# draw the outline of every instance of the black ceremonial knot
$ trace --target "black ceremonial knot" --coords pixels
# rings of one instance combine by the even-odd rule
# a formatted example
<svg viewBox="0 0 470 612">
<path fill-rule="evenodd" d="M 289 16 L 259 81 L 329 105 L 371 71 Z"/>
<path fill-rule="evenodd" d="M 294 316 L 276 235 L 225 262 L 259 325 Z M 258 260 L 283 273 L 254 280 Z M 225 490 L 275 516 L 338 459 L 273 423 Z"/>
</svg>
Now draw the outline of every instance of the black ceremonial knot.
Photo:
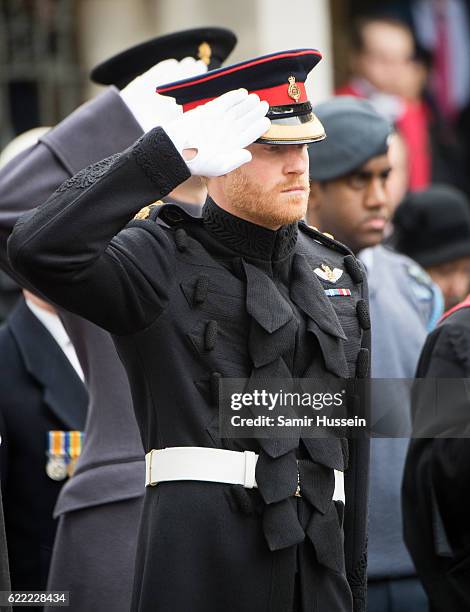
<svg viewBox="0 0 470 612">
<path fill-rule="evenodd" d="M 309 460 L 297 460 L 293 451 L 285 455 L 274 459 L 261 452 L 257 463 L 256 478 L 259 491 L 266 505 L 263 511 L 263 531 L 270 550 L 274 551 L 292 546 L 301 542 L 307 537 L 316 549 L 319 562 L 336 570 L 343 566 L 342 531 L 336 507 L 332 500 L 335 486 L 334 471 L 326 466 L 314 463 Z M 305 527 L 301 524 L 297 511 L 296 496 L 301 497 L 311 508 L 310 517 Z M 328 547 L 328 540 L 332 542 L 331 551 Z"/>
</svg>

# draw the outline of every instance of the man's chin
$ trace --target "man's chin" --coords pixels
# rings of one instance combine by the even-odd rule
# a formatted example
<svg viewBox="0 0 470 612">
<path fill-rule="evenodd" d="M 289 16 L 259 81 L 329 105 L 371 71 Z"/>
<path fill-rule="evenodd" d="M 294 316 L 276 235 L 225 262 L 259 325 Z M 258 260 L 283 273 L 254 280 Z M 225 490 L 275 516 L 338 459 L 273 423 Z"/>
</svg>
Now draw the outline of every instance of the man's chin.
<svg viewBox="0 0 470 612">
<path fill-rule="evenodd" d="M 331 230 L 335 238 L 347 246 L 356 254 L 367 248 L 371 248 L 376 246 L 380 244 L 383 240 L 383 236 L 373 235 L 369 234 L 365 235 L 361 235 L 348 238 L 349 237 L 341 237 L 341 235 L 335 234 L 334 230 Z"/>
<path fill-rule="evenodd" d="M 300 220 L 304 218 L 307 212 L 308 200 L 303 194 L 301 195 L 290 196 L 279 203 L 277 209 L 279 212 L 279 217 L 284 219 L 283 224 L 289 224 Z"/>
<path fill-rule="evenodd" d="M 363 234 L 362 238 L 362 242 L 363 246 L 361 248 L 375 247 L 383 241 L 384 237 L 384 230 L 378 230 L 376 231 L 370 231 Z"/>
</svg>

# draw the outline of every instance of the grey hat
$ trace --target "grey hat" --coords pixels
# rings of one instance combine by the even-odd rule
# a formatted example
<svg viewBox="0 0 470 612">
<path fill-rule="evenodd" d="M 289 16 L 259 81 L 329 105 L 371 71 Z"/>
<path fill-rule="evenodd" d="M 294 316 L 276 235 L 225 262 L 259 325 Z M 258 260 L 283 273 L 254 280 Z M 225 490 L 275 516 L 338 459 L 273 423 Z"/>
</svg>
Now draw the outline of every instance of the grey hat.
<svg viewBox="0 0 470 612">
<path fill-rule="evenodd" d="M 360 167 L 370 159 L 386 153 L 392 128 L 391 124 L 374 110 L 373 106 L 365 100 L 349 96 L 339 96 L 320 104 L 314 108 L 314 112 L 324 126 L 327 137 L 324 141 L 309 145 L 310 172 L 310 179 L 321 181 L 334 179 L 344 176 Z"/>
</svg>

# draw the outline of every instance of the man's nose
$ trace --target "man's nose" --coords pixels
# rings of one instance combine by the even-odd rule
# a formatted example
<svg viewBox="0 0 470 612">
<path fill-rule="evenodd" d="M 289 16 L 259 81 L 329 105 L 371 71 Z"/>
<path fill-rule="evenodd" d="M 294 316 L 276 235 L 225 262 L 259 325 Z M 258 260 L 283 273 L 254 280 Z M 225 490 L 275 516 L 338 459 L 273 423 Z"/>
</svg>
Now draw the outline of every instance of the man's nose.
<svg viewBox="0 0 470 612">
<path fill-rule="evenodd" d="M 366 206 L 372 208 L 381 208 L 389 205 L 389 197 L 385 181 L 380 177 L 373 177 L 371 180 L 367 190 L 365 201 Z"/>
<path fill-rule="evenodd" d="M 306 147 L 301 148 L 293 147 L 286 147 L 286 149 L 291 149 L 285 152 L 284 166 L 284 170 L 285 174 L 295 174 L 300 175 L 304 174 L 308 172 L 308 153 Z"/>
</svg>

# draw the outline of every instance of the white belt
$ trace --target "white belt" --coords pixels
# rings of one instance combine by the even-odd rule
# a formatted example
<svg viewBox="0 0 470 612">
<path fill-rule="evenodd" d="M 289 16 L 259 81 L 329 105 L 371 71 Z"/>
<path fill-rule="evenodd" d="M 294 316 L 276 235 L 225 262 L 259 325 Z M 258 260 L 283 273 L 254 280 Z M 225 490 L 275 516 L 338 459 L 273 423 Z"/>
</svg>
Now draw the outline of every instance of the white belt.
<svg viewBox="0 0 470 612">
<path fill-rule="evenodd" d="M 229 484 L 242 485 L 247 488 L 257 488 L 255 473 L 258 455 L 250 450 L 242 452 L 202 447 L 171 447 L 159 450 L 154 449 L 146 454 L 146 486 L 154 486 L 161 482 L 177 481 L 182 480 L 215 482 Z M 335 470 L 335 488 L 332 499 L 345 502 L 344 481 L 343 472 Z"/>
</svg>

